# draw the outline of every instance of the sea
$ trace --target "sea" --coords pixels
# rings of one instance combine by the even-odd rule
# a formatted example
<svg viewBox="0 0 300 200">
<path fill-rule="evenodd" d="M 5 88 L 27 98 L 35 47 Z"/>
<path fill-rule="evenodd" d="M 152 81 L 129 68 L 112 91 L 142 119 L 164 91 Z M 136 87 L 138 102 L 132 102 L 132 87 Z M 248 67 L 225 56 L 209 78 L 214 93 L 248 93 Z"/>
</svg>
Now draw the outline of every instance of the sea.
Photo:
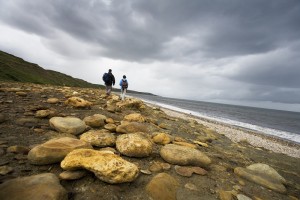
<svg viewBox="0 0 300 200">
<path fill-rule="evenodd" d="M 170 98 L 152 95 L 138 94 L 128 94 L 131 96 L 139 98 L 148 103 L 161 107 L 203 118 L 216 121 L 227 124 L 259 132 L 265 134 L 281 138 L 281 139 L 291 141 L 300 144 L 300 113 L 296 112 L 277 110 L 260 108 L 243 106 L 223 104 L 206 102 L 200 101 Z"/>
</svg>

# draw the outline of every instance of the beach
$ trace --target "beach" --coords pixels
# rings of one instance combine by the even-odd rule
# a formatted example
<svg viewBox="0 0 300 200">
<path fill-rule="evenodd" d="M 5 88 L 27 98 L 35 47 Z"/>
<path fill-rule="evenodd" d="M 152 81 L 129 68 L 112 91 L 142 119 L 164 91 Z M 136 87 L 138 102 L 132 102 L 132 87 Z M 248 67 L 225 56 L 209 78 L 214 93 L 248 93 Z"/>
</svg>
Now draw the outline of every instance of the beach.
<svg viewBox="0 0 300 200">
<path fill-rule="evenodd" d="M 46 194 L 64 194 L 64 199 L 170 199 L 164 195 L 170 193 L 169 188 L 174 188 L 171 195 L 177 200 L 192 199 L 223 199 L 224 195 L 229 195 L 233 198 L 243 195 L 253 199 L 271 199 L 290 200 L 290 197 L 298 197 L 300 193 L 299 145 L 280 139 L 239 127 L 201 118 L 159 106 L 155 104 L 149 104 L 139 98 L 126 97 L 125 101 L 121 101 L 118 94 L 106 95 L 104 90 L 95 89 L 18 83 L 0 83 L 0 156 L 0 199 L 9 199 L 13 196 L 23 197 L 24 193 L 17 188 L 26 188 L 28 183 L 38 183 L 33 195 Z M 49 185 L 39 187 L 45 183 L 44 178 L 56 180 L 52 183 L 58 190 L 52 192 Z M 282 176 L 279 180 L 264 172 L 266 168 Z M 79 160 L 80 165 L 74 172 L 72 164 Z M 99 166 L 109 166 L 109 168 L 99 168 Z M 255 166 L 255 170 L 247 170 Z M 261 177 L 258 182 L 255 177 Z M 22 183 L 17 185 L 21 178 Z"/>
<path fill-rule="evenodd" d="M 300 145 L 294 142 L 285 140 L 278 137 L 272 136 L 238 127 L 215 121 L 202 118 L 188 114 L 183 113 L 169 109 L 161 107 L 161 108 L 166 114 L 170 116 L 175 117 L 186 119 L 195 120 L 220 134 L 222 134 L 229 138 L 233 142 L 237 143 L 238 142 L 247 142 L 253 146 L 266 149 L 276 153 L 280 153 L 285 154 L 292 157 L 300 158 Z M 155 105 L 147 103 L 150 106 L 155 106 Z"/>
</svg>

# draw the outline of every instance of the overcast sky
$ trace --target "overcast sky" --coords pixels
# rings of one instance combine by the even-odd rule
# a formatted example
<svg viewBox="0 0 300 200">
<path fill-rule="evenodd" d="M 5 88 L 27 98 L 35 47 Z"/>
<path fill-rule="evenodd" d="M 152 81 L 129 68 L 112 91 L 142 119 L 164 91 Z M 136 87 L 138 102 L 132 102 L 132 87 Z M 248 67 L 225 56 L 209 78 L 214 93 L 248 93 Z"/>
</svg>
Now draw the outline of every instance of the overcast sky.
<svg viewBox="0 0 300 200">
<path fill-rule="evenodd" d="M 239 104 L 289 110 L 300 111 L 300 0 L 149 0 L 25 0 L 0 0 L 0 50 L 10 53 L 31 62 L 39 64 L 42 68 L 55 70 L 92 83 L 103 84 L 101 77 L 110 67 L 118 82 L 125 73 L 129 82 L 129 89 L 157 94 L 162 96 L 216 102 Z"/>
</svg>

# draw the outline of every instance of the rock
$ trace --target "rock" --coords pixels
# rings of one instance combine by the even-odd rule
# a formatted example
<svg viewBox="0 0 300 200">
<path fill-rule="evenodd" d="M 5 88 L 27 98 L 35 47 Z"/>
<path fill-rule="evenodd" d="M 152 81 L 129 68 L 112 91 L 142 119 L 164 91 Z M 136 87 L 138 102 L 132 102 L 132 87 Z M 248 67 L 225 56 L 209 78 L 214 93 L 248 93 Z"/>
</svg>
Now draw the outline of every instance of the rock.
<svg viewBox="0 0 300 200">
<path fill-rule="evenodd" d="M 105 122 L 108 124 L 114 124 L 116 122 L 111 118 L 106 118 Z"/>
<path fill-rule="evenodd" d="M 167 144 L 161 148 L 160 154 L 163 159 L 169 163 L 174 164 L 180 165 L 184 165 L 203 166 L 204 167 L 209 165 L 211 162 L 210 158 L 200 151 L 189 147 L 181 146 L 173 144 Z"/>
<path fill-rule="evenodd" d="M 84 141 L 92 145 L 93 146 L 101 147 L 114 146 L 116 143 L 116 138 L 115 134 L 108 132 L 105 130 L 91 130 L 87 132 L 86 132 L 81 135 L 80 136 L 80 140 Z"/>
<path fill-rule="evenodd" d="M 189 177 L 191 177 L 193 173 L 195 173 L 201 175 L 206 175 L 207 173 L 208 172 L 204 169 L 199 167 L 184 167 L 176 165 L 175 168 L 176 173 L 177 173 L 182 176 Z"/>
<path fill-rule="evenodd" d="M 126 115 L 124 118 L 124 120 L 132 122 L 145 122 L 145 118 L 140 114 L 138 113 L 134 113 L 132 114 Z"/>
<path fill-rule="evenodd" d="M 6 155 L 5 154 L 5 152 L 3 148 L 0 148 L 0 156 Z"/>
<path fill-rule="evenodd" d="M 9 180 L 0 185 L 0 199 L 3 200 L 21 199 L 24 200 L 36 200 L 40 199 L 47 200 L 67 200 L 68 196 L 67 191 L 60 185 L 59 180 L 54 174 L 48 173 L 44 173 L 46 174 L 41 174 L 27 177 L 17 178 Z"/>
<path fill-rule="evenodd" d="M 109 151 L 100 151 L 85 149 L 77 149 L 68 154 L 65 158 L 61 163 L 61 167 L 65 170 L 72 170 L 80 168 L 84 168 L 88 170 L 93 172 L 99 179 L 105 182 L 112 183 L 118 183 L 131 182 L 136 179 L 139 173 L 139 169 L 136 165 L 125 160 Z"/>
<path fill-rule="evenodd" d="M 56 112 L 57 111 L 46 109 L 48 110 L 39 110 L 35 113 L 35 117 L 40 118 L 45 118 L 49 117 L 50 118 L 54 116 L 55 116 Z"/>
<path fill-rule="evenodd" d="M 143 170 L 140 170 L 140 172 L 147 175 L 151 175 L 153 173 L 151 171 L 147 169 L 145 170 L 141 169 Z"/>
<path fill-rule="evenodd" d="M 154 162 L 149 168 L 150 171 L 155 172 L 160 172 L 164 170 L 168 170 L 172 167 L 167 163 L 159 162 Z"/>
<path fill-rule="evenodd" d="M 193 191 L 198 191 L 197 186 L 191 183 L 187 183 L 183 186 L 187 189 Z"/>
<path fill-rule="evenodd" d="M 258 169 L 259 165 L 255 164 L 257 165 L 253 167 L 248 166 L 251 168 L 250 169 L 246 168 L 238 167 L 234 169 L 234 173 L 241 177 L 260 185 L 280 193 L 286 193 L 286 189 L 282 182 L 283 180 L 276 175 L 274 175 L 274 171 L 277 173 L 273 168 L 264 166 L 264 164 L 262 164 L 262 170 Z M 265 171 L 267 170 L 265 169 L 271 169 L 269 170 Z"/>
<path fill-rule="evenodd" d="M 112 132 L 115 132 L 116 131 L 116 127 L 118 127 L 114 124 L 107 124 L 103 127 L 106 129 Z"/>
<path fill-rule="evenodd" d="M 77 180 L 83 177 L 87 174 L 87 171 L 83 170 L 76 170 L 72 171 L 65 171 L 59 174 L 59 178 L 65 180 Z"/>
<path fill-rule="evenodd" d="M 196 144 L 197 144 L 204 147 L 208 147 L 208 144 L 198 141 L 194 140 L 193 142 Z"/>
<path fill-rule="evenodd" d="M 116 143 L 116 147 L 119 152 L 124 155 L 132 157 L 145 157 L 149 156 L 152 152 L 152 143 L 148 138 L 143 135 L 143 133 L 134 133 L 130 134 L 126 134 L 120 135 L 117 137 Z"/>
<path fill-rule="evenodd" d="M 31 128 L 32 127 L 37 127 L 40 121 L 38 119 L 34 118 L 18 118 L 20 119 L 16 119 L 15 122 L 18 125 Z"/>
<path fill-rule="evenodd" d="M 257 164 L 253 164 L 247 167 L 246 168 L 250 170 L 255 171 L 262 174 L 267 176 L 273 179 L 278 180 L 278 181 L 283 183 L 286 184 L 286 180 L 279 174 L 278 173 L 277 171 L 268 165 L 260 163 L 255 163 Z"/>
<path fill-rule="evenodd" d="M 107 111 L 112 113 L 116 112 L 116 106 L 111 104 L 108 104 L 106 108 Z"/>
<path fill-rule="evenodd" d="M 186 142 L 173 141 L 172 143 L 178 145 L 192 148 L 197 149 L 197 146 L 194 144 L 193 144 Z"/>
<path fill-rule="evenodd" d="M 162 172 L 163 171 L 163 167 L 159 164 L 161 163 L 154 162 L 149 168 L 150 171 L 153 172 Z"/>
<path fill-rule="evenodd" d="M 85 124 L 91 127 L 96 128 L 102 127 L 106 124 L 105 123 L 106 116 L 99 114 L 94 114 L 96 115 L 86 117 L 82 120 L 86 123 Z"/>
<path fill-rule="evenodd" d="M 159 174 L 152 178 L 152 180 L 147 184 L 146 189 L 147 192 L 152 199 L 171 200 L 176 200 L 176 193 L 178 189 L 179 185 L 179 183 L 176 179 L 169 175 L 165 173 L 159 173 Z"/>
<path fill-rule="evenodd" d="M 24 97 L 28 95 L 26 94 L 28 93 L 24 92 L 18 91 L 20 92 L 16 92 L 16 95 Z"/>
<path fill-rule="evenodd" d="M 52 104 L 54 104 L 59 103 L 59 99 L 55 98 L 49 98 L 48 100 L 47 98 L 47 103 Z"/>
<path fill-rule="evenodd" d="M 0 175 L 5 175 L 10 173 L 13 172 L 13 168 L 5 165 L 6 166 L 0 166 Z"/>
<path fill-rule="evenodd" d="M 77 108 L 90 108 L 92 104 L 92 103 L 79 97 L 71 97 L 63 103 L 67 104 L 65 105 L 69 105 Z"/>
<path fill-rule="evenodd" d="M 153 133 L 154 137 L 153 135 L 152 139 L 154 143 L 163 145 L 168 144 L 172 141 L 172 139 L 170 135 L 166 133 Z"/>
<path fill-rule="evenodd" d="M 7 116 L 5 114 L 1 113 L 0 114 L 0 123 L 2 123 L 6 121 L 7 121 Z"/>
<path fill-rule="evenodd" d="M 219 196 L 220 200 L 233 200 L 233 196 L 231 192 L 232 191 L 228 191 L 220 190 L 219 192 Z"/>
<path fill-rule="evenodd" d="M 81 119 L 74 117 L 52 117 L 49 121 L 51 127 L 58 131 L 58 132 L 67 133 L 75 135 L 81 134 L 86 128 L 86 124 Z"/>
<path fill-rule="evenodd" d="M 30 150 L 28 147 L 16 145 L 14 146 L 12 146 L 8 147 L 6 151 L 10 153 L 14 153 L 27 154 Z"/>
<path fill-rule="evenodd" d="M 148 132 L 147 127 L 147 126 L 141 123 L 135 122 L 131 122 L 129 123 L 125 123 L 118 126 L 117 125 L 116 132 L 125 134 L 139 132 L 146 132 L 144 133 Z"/>
<path fill-rule="evenodd" d="M 236 194 L 237 200 L 253 200 L 247 196 L 246 196 L 242 194 L 238 194 L 237 196 Z"/>
<path fill-rule="evenodd" d="M 170 127 L 165 123 L 161 123 L 157 126 L 163 129 L 170 129 Z"/>
<path fill-rule="evenodd" d="M 117 107 L 122 108 L 130 108 L 134 109 L 135 108 L 139 109 L 143 104 L 143 102 L 141 100 L 132 98 L 126 98 L 125 101 L 117 102 L 116 105 Z"/>
<path fill-rule="evenodd" d="M 67 154 L 75 149 L 84 148 L 92 149 L 91 145 L 85 142 L 80 140 L 67 137 L 63 137 L 57 139 L 57 138 L 50 140 L 43 144 L 39 145 L 35 147 L 31 150 L 30 151 L 28 155 L 28 160 L 29 160 L 31 164 L 40 165 L 50 164 L 55 163 L 62 161 Z"/>
</svg>

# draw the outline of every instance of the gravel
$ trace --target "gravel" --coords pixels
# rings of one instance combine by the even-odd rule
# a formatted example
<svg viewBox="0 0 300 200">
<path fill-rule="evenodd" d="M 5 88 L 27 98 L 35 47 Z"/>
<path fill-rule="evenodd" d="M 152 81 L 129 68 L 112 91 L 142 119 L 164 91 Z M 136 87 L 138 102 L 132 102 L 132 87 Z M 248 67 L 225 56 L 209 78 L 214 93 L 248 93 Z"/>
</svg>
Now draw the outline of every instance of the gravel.
<svg viewBox="0 0 300 200">
<path fill-rule="evenodd" d="M 190 119 L 195 120 L 200 123 L 217 132 L 224 135 L 234 142 L 246 141 L 253 146 L 257 147 L 261 147 L 277 153 L 282 153 L 291 157 L 300 158 L 300 144 L 295 143 L 291 141 L 284 140 L 284 139 L 273 136 L 267 135 L 263 133 L 257 132 L 250 130 L 230 125 L 227 124 L 201 118 L 183 113 L 165 108 L 161 108 L 166 114 L 170 116 L 175 117 L 186 119 Z"/>
</svg>

